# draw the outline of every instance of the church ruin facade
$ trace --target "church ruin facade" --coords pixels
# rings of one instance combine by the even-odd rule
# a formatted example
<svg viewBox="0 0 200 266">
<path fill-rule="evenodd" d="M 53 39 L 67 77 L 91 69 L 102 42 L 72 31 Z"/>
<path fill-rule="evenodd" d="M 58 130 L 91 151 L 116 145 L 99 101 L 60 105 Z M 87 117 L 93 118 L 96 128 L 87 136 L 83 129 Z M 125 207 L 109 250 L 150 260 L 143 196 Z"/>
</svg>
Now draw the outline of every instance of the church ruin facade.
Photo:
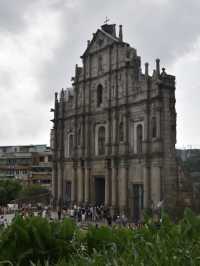
<svg viewBox="0 0 200 266">
<path fill-rule="evenodd" d="M 53 185 L 52 190 L 54 201 L 58 204 L 98 205 L 103 204 L 110 207 L 115 212 L 128 214 L 131 218 L 138 219 L 144 209 L 155 206 L 162 200 L 167 209 L 174 207 L 176 195 L 176 184 L 177 178 L 175 153 L 176 133 L 175 86 L 175 77 L 166 73 L 164 68 L 160 72 L 160 60 L 156 60 L 155 69 L 152 75 L 149 74 L 148 63 L 145 64 L 145 70 L 142 74 L 141 65 L 141 58 L 137 55 L 137 51 L 123 40 L 122 26 L 119 27 L 119 35 L 116 34 L 116 28 L 114 24 L 104 24 L 93 36 L 92 40 L 88 42 L 86 50 L 82 56 L 82 67 L 76 66 L 75 75 L 72 79 L 72 89 L 62 90 L 59 96 L 55 93 L 55 103 L 52 135 L 53 157 Z"/>
</svg>

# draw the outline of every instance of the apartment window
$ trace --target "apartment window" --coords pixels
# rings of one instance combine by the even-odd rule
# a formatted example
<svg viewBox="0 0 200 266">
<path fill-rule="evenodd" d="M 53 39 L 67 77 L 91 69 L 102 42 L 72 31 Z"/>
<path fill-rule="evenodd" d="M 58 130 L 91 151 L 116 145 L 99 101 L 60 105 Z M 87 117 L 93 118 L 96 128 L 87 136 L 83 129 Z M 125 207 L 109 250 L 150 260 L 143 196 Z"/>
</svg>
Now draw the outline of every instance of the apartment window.
<svg viewBox="0 0 200 266">
<path fill-rule="evenodd" d="M 44 156 L 40 156 L 39 160 L 40 162 L 44 162 Z"/>
</svg>

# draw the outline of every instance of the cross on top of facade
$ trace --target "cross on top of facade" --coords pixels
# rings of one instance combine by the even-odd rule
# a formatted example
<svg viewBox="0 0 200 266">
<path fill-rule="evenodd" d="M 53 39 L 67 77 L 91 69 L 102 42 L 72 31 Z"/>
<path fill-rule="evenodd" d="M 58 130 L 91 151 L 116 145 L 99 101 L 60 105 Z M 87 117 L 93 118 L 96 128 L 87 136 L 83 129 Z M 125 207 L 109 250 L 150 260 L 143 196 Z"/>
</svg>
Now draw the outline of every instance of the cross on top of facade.
<svg viewBox="0 0 200 266">
<path fill-rule="evenodd" d="M 106 24 L 111 20 L 106 16 L 106 18 L 104 22 Z"/>
</svg>

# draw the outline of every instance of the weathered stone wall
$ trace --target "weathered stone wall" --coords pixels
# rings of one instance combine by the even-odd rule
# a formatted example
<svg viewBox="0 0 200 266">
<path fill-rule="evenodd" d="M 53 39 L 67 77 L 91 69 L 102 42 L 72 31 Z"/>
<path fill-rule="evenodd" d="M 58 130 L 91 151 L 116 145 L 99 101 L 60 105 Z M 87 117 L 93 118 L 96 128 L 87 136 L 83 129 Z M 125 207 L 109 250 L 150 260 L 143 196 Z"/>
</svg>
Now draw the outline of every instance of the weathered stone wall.
<svg viewBox="0 0 200 266">
<path fill-rule="evenodd" d="M 176 166 L 175 153 L 176 131 L 175 90 L 175 77 L 166 74 L 165 69 L 160 73 L 159 59 L 156 63 L 156 69 L 151 77 L 148 72 L 148 65 L 145 66 L 145 74 L 141 74 L 140 58 L 137 54 L 136 50 L 117 38 L 99 29 L 82 57 L 83 68 L 76 66 L 73 89 L 68 96 L 63 92 L 60 99 L 55 104 L 54 135 L 55 150 L 54 159 L 58 164 L 58 169 L 54 169 L 55 180 L 54 184 L 58 186 L 54 191 L 58 191 L 57 200 L 65 198 L 62 194 L 66 193 L 65 182 L 71 182 L 71 203 L 88 204 L 95 204 L 95 176 L 103 176 L 105 180 L 105 204 L 121 212 L 126 212 L 134 218 L 135 195 L 133 195 L 133 185 L 142 186 L 142 206 L 140 210 L 158 205 L 159 201 L 164 200 L 165 206 L 170 208 L 175 204 L 176 190 Z M 98 155 L 98 133 L 101 126 L 105 126 L 105 155 Z M 102 103 L 98 106 L 98 99 L 97 90 L 99 85 L 103 87 Z M 141 151 L 137 150 L 139 146 L 138 126 L 141 126 Z M 119 126 L 122 122 L 123 139 L 120 140 Z M 70 135 L 73 135 L 73 150 L 70 152 Z M 153 118 L 156 124 L 156 130 L 153 129 Z"/>
</svg>

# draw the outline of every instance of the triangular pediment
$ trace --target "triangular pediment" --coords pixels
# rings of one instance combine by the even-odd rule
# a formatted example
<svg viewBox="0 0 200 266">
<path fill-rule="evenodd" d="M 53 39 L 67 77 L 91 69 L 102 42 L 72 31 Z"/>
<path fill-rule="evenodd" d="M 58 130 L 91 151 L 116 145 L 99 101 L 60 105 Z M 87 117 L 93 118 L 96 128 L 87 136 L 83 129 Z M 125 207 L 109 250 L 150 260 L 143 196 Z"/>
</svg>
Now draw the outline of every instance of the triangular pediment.
<svg viewBox="0 0 200 266">
<path fill-rule="evenodd" d="M 93 35 L 93 39 L 90 42 L 82 57 L 84 57 L 89 54 L 96 52 L 99 50 L 100 50 L 106 46 L 108 46 L 114 43 L 119 42 L 119 39 L 116 37 L 114 37 L 106 32 L 102 30 L 98 29 L 96 33 Z"/>
</svg>

